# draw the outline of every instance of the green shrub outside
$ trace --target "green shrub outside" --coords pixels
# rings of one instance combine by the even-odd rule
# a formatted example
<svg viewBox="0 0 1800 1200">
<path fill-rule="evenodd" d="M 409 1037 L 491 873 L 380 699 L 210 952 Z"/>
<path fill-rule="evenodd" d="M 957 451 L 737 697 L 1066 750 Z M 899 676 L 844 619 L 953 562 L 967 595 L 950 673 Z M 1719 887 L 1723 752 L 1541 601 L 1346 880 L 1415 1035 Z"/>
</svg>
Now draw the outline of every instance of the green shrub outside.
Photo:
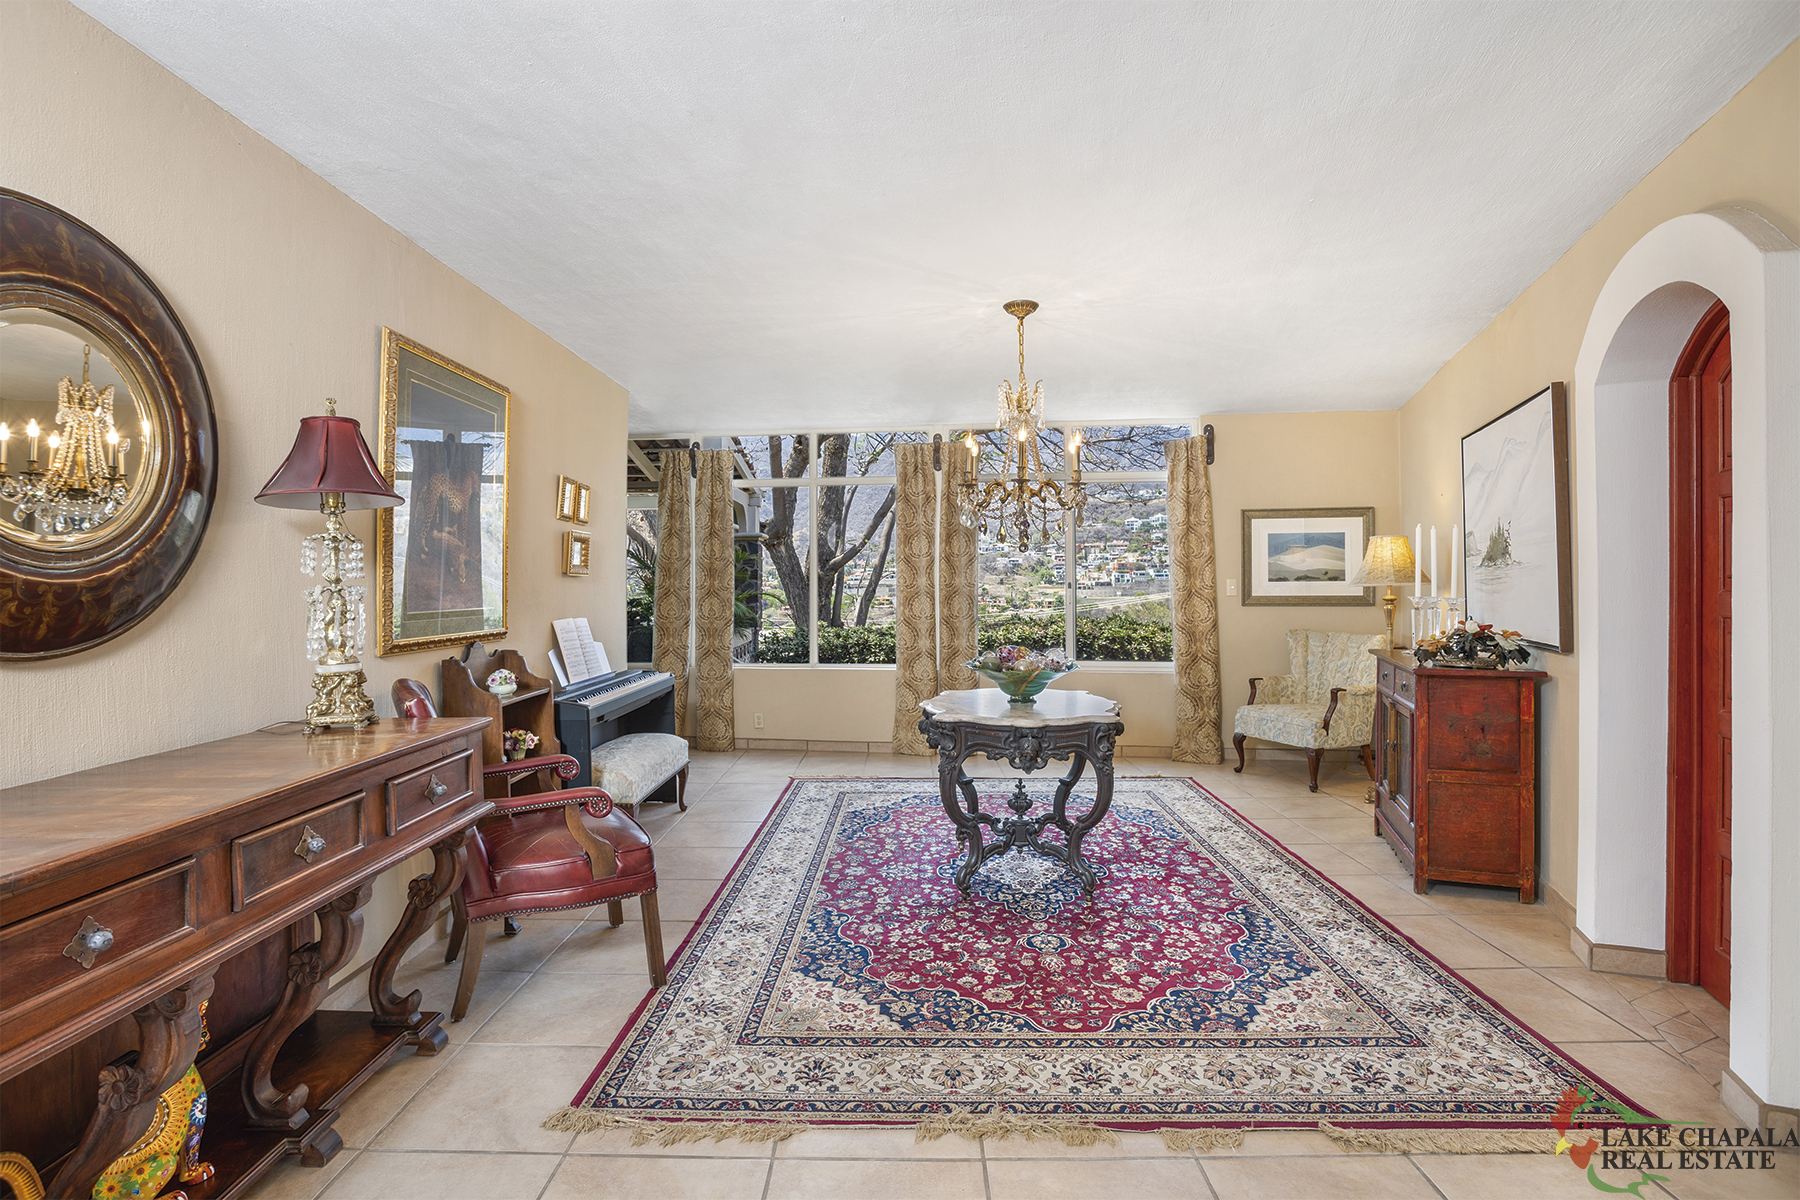
<svg viewBox="0 0 1800 1200">
<path fill-rule="evenodd" d="M 1125 611 L 1076 618 L 1076 652 L 1080 661 L 1172 661 L 1172 628 L 1164 620 Z M 896 660 L 895 626 L 889 625 L 857 627 L 819 627 L 819 660 L 821 664 L 893 664 Z M 981 630 L 977 642 L 983 653 L 1009 643 L 1037 650 L 1062 650 L 1064 643 L 1064 623 L 1062 617 L 1014 617 L 988 621 Z M 804 629 L 765 630 L 759 639 L 757 661 L 763 663 L 807 663 L 808 647 Z"/>
</svg>

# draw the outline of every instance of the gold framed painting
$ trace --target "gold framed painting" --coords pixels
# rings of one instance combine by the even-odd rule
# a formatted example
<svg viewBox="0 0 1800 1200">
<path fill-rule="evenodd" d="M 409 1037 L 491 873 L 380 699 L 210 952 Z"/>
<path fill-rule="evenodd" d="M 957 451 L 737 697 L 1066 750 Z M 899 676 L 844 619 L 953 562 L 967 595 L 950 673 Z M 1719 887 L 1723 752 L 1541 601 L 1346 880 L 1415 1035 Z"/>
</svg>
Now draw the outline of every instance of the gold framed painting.
<svg viewBox="0 0 1800 1200">
<path fill-rule="evenodd" d="M 584 576 L 590 574 L 591 560 L 591 539 L 589 535 L 570 531 L 564 532 L 563 573 L 570 576 Z"/>
<path fill-rule="evenodd" d="M 588 525 L 591 500 L 591 490 L 589 486 L 564 475 L 558 475 L 556 519 Z"/>
<path fill-rule="evenodd" d="M 407 503 L 378 511 L 375 541 L 377 576 L 377 653 L 382 656 L 500 638 L 507 634 L 507 460 L 510 393 L 507 388 L 390 329 L 383 328 L 378 466 Z"/>
<path fill-rule="evenodd" d="M 1374 507 L 1353 507 L 1242 510 L 1242 606 L 1372 606 L 1375 602 L 1375 590 L 1348 582 L 1361 562 L 1373 530 Z"/>
</svg>

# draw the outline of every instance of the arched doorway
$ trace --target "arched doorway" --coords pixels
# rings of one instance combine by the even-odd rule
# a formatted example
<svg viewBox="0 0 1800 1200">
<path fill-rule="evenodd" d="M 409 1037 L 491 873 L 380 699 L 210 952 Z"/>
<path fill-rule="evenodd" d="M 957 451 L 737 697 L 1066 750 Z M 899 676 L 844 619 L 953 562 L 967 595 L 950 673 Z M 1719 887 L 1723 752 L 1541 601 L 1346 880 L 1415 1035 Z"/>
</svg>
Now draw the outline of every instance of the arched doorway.
<svg viewBox="0 0 1800 1200">
<path fill-rule="evenodd" d="M 1723 302 L 1715 302 L 1695 327 L 1678 357 L 1669 385 L 1670 487 L 1670 559 L 1667 902 L 1666 928 L 1667 978 L 1677 982 L 1697 983 L 1726 1005 L 1730 1002 L 1731 774 L 1731 591 L 1732 479 L 1730 314 Z"/>
<path fill-rule="evenodd" d="M 1765 219 L 1743 208 L 1725 207 L 1671 219 L 1645 233 L 1615 264 L 1589 315 L 1570 390 L 1577 570 L 1578 766 L 1576 923 L 1582 941 L 1641 961 L 1667 953 L 1669 534 L 1669 384 L 1691 332 L 1717 301 L 1730 310 L 1732 436 L 1735 442 L 1730 550 L 1732 640 L 1729 655 L 1734 752 L 1729 761 L 1733 863 L 1729 881 L 1731 1058 L 1720 1096 L 1744 1122 L 1761 1124 L 1769 1106 L 1800 1107 L 1800 1025 L 1791 1018 L 1800 954 L 1791 915 L 1800 910 L 1800 850 L 1791 836 L 1800 801 L 1784 781 L 1800 709 L 1800 492 L 1800 272 L 1800 248 Z"/>
</svg>

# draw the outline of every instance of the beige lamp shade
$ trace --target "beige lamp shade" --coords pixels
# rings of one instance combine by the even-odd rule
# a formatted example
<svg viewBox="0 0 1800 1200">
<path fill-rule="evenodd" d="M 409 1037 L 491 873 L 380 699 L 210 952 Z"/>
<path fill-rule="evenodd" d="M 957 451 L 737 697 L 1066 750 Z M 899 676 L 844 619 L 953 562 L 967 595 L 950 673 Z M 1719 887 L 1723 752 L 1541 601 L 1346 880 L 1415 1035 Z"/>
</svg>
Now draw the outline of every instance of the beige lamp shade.
<svg viewBox="0 0 1800 1200">
<path fill-rule="evenodd" d="M 1414 582 L 1416 563 L 1409 539 L 1403 536 L 1374 536 L 1369 539 L 1363 562 L 1346 582 L 1354 585 L 1369 586 L 1410 584 Z M 1419 577 L 1423 583 L 1431 583 L 1422 573 Z"/>
</svg>

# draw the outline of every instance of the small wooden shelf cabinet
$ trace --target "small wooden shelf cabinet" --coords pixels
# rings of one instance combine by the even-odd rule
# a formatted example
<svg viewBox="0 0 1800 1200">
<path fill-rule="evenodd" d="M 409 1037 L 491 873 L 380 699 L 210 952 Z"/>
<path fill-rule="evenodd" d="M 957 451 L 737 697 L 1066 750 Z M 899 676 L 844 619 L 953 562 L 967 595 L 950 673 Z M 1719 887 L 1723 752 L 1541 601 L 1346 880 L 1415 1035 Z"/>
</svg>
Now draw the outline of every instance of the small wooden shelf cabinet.
<svg viewBox="0 0 1800 1200">
<path fill-rule="evenodd" d="M 1409 653 L 1378 651 L 1377 704 L 1373 738 L 1377 767 L 1375 828 L 1413 875 L 1415 892 L 1424 893 L 1432 880 L 1517 887 L 1521 904 L 1536 900 L 1536 715 L 1537 687 L 1547 672 L 1416 667 Z"/>
<path fill-rule="evenodd" d="M 490 718 L 483 736 L 483 761 L 496 764 L 505 761 L 502 736 L 507 729 L 524 729 L 536 734 L 540 743 L 530 751 L 530 758 L 562 753 L 556 733 L 554 691 L 550 681 L 530 673 L 520 652 L 505 648 L 489 653 L 479 641 L 465 648 L 461 656 L 443 659 L 441 666 L 442 711 L 445 716 Z M 496 778 L 486 780 L 486 796 L 497 800 L 510 794 L 554 790 L 558 785 L 544 771 L 512 779 Z M 486 691 L 485 680 L 498 669 L 510 670 L 516 678 L 517 690 L 512 695 L 498 696 Z"/>
</svg>

